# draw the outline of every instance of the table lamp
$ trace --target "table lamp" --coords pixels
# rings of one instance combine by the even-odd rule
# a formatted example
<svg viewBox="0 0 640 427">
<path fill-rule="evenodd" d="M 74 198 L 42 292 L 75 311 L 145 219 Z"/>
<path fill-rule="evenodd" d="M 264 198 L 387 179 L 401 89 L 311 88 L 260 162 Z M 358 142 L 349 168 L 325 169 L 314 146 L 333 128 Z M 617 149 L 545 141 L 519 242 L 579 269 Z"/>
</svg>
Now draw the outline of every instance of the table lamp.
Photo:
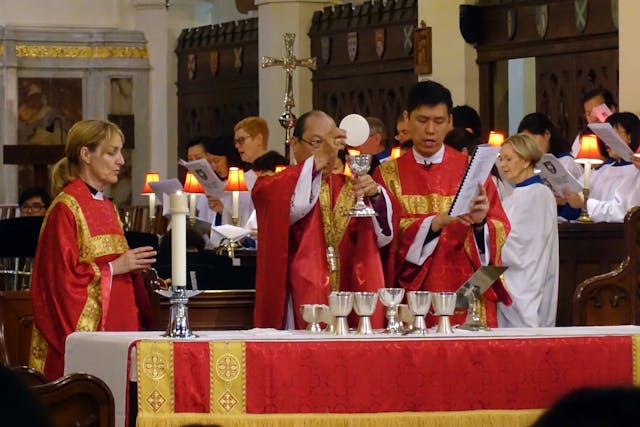
<svg viewBox="0 0 640 427">
<path fill-rule="evenodd" d="M 393 159 L 396 159 L 400 157 L 402 153 L 402 152 L 400 147 L 393 147 L 391 151 L 390 157 Z"/>
<path fill-rule="evenodd" d="M 584 203 L 582 207 L 581 213 L 577 220 L 584 223 L 593 223 L 592 219 L 588 216 L 587 203 L 589 192 L 589 178 L 591 166 L 603 163 L 603 159 L 598 147 L 598 143 L 596 135 L 590 134 L 580 136 L 580 149 L 576 157 L 575 162 L 580 163 L 584 165 L 584 180 L 583 189 Z"/>
<path fill-rule="evenodd" d="M 490 131 L 489 136 L 488 143 L 490 146 L 497 147 L 501 147 L 504 141 L 504 134 L 501 133 L 496 131 Z"/>
<path fill-rule="evenodd" d="M 196 178 L 191 171 L 187 171 L 187 172 L 183 189 L 184 192 L 189 194 L 189 222 L 192 227 L 195 223 L 196 215 L 196 194 L 204 194 L 204 189 Z"/>
<path fill-rule="evenodd" d="M 232 191 L 232 225 L 237 226 L 239 222 L 239 214 L 238 210 L 239 198 L 239 191 L 248 191 L 244 178 L 244 171 L 236 167 L 229 168 L 229 173 L 226 184 L 224 188 L 225 191 Z"/>
<path fill-rule="evenodd" d="M 149 196 L 149 218 L 152 222 L 155 218 L 155 212 L 156 202 L 155 193 L 149 184 L 152 182 L 157 182 L 161 179 L 159 173 L 154 171 L 146 172 L 145 178 L 145 182 L 141 194 L 145 194 Z"/>
</svg>

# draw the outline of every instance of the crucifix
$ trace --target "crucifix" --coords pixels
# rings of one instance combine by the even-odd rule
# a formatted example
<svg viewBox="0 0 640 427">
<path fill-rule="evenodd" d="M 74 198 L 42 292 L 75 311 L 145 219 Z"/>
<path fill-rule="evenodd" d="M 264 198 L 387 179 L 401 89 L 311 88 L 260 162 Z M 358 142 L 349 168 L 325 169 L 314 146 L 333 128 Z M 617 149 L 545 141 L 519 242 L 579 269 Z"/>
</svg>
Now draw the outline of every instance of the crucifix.
<svg viewBox="0 0 640 427">
<path fill-rule="evenodd" d="M 296 118 L 291 109 L 295 106 L 293 91 L 293 71 L 298 67 L 305 67 L 315 71 L 316 67 L 316 58 L 312 57 L 303 59 L 297 59 L 293 52 L 293 48 L 295 37 L 295 33 L 284 33 L 285 51 L 285 56 L 282 58 L 276 58 L 263 56 L 261 59 L 261 68 L 276 66 L 281 66 L 285 71 L 285 80 L 284 111 L 278 119 L 280 124 L 285 130 L 285 157 L 289 160 L 289 145 L 288 143 L 291 131 L 295 124 Z"/>
</svg>

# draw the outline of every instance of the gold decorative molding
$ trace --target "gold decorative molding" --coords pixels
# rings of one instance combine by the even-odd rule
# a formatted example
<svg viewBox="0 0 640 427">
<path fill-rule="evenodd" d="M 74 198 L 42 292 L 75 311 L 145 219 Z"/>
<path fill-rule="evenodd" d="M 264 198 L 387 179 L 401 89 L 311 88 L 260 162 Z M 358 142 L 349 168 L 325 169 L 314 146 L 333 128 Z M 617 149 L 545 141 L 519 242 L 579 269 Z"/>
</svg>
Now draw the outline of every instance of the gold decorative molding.
<svg viewBox="0 0 640 427">
<path fill-rule="evenodd" d="M 4 47 L 1 43 L 0 45 L 0 56 L 2 56 L 4 52 Z"/>
<path fill-rule="evenodd" d="M 148 59 L 148 52 L 146 47 L 118 46 L 63 46 L 41 45 L 16 45 L 16 55 L 19 57 L 42 58 L 117 58 L 142 59 Z M 0 47 L 0 55 L 1 53 L 1 45 Z"/>
</svg>

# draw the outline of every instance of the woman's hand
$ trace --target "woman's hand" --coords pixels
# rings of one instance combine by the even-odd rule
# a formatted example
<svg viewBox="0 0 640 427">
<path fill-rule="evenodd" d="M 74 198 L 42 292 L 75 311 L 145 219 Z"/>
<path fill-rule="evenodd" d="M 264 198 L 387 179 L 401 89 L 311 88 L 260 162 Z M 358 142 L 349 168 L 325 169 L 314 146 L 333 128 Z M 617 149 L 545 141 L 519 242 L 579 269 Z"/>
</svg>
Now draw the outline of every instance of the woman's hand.
<svg viewBox="0 0 640 427">
<path fill-rule="evenodd" d="M 126 273 L 145 270 L 154 263 L 156 262 L 155 257 L 157 253 L 153 247 L 145 246 L 128 250 L 118 258 L 111 262 L 114 275 L 124 274 Z"/>
<path fill-rule="evenodd" d="M 210 209 L 220 214 L 222 214 L 224 207 L 224 205 L 221 199 L 215 197 L 209 196 L 207 196 L 208 204 Z"/>
</svg>

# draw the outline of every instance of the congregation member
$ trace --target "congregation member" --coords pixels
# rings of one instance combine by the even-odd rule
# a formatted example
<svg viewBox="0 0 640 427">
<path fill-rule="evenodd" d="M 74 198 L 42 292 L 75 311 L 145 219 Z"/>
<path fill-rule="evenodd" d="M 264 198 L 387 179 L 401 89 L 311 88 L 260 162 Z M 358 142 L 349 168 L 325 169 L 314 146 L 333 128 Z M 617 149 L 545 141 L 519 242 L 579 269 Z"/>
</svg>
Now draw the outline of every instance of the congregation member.
<svg viewBox="0 0 640 427">
<path fill-rule="evenodd" d="M 44 216 L 51 203 L 51 197 L 45 189 L 38 187 L 34 187 L 24 190 L 19 197 L 19 201 L 20 217 L 40 216 Z"/>
<path fill-rule="evenodd" d="M 270 150 L 261 156 L 255 159 L 253 163 L 253 169 L 259 177 L 262 174 L 271 173 L 276 172 L 277 167 L 285 167 L 289 165 L 286 158 L 275 150 Z"/>
<path fill-rule="evenodd" d="M 261 176 L 257 181 L 252 193 L 259 224 L 267 224 L 260 228 L 257 262 L 254 326 L 283 329 L 302 328 L 306 325 L 299 314 L 300 304 L 326 303 L 330 291 L 375 291 L 385 285 L 379 249 L 391 240 L 391 207 L 387 194 L 367 175 L 351 179 L 333 172 L 339 149 L 344 148 L 345 131 L 337 128 L 333 119 L 322 111 L 311 111 L 302 115 L 296 122 L 290 142 L 291 149 L 297 163 L 276 174 Z M 360 193 L 370 198 L 378 217 L 353 218 L 344 214 L 354 206 L 355 198 Z M 372 318 L 373 328 L 383 327 L 382 310 L 380 306 Z M 356 319 L 351 316 L 350 322 L 354 327 Z"/>
<path fill-rule="evenodd" d="M 447 133 L 444 139 L 444 144 L 451 147 L 460 152 L 469 156 L 473 154 L 476 148 L 480 143 L 480 139 L 472 134 L 468 129 L 460 127 L 455 127 Z"/>
<path fill-rule="evenodd" d="M 407 151 L 411 148 L 412 144 L 409 134 L 408 127 L 408 123 L 403 110 L 403 112 L 398 115 L 396 119 L 396 133 L 394 137 L 398 145 L 401 149 L 403 153 Z"/>
<path fill-rule="evenodd" d="M 189 162 L 202 159 L 206 159 L 206 145 L 207 137 L 200 137 L 195 137 L 188 141 L 187 146 L 187 159 Z M 208 221 L 212 215 L 208 205 L 208 201 L 205 194 L 196 194 L 196 217 Z"/>
<path fill-rule="evenodd" d="M 549 153 L 555 156 L 558 160 L 573 177 L 581 183 L 583 182 L 583 169 L 575 160 L 568 143 L 560 134 L 547 115 L 539 112 L 535 112 L 527 115 L 522 119 L 518 127 L 518 133 L 523 133 L 529 135 L 537 142 L 543 153 Z M 556 194 L 557 210 L 557 216 L 563 220 L 569 221 L 577 219 L 580 214 L 580 209 L 572 208 L 561 194 Z"/>
<path fill-rule="evenodd" d="M 586 206 L 589 217 L 595 222 L 623 222 L 626 214 L 629 209 L 640 204 L 640 171 L 633 163 L 625 161 L 614 150 L 607 146 L 606 149 L 609 159 L 596 169 L 591 172 L 589 186 L 590 190 Z M 613 113 L 607 120 L 630 149 L 635 152 L 638 148 L 640 140 L 640 119 L 634 114 L 629 112 Z M 586 205 L 583 193 L 566 193 L 565 197 L 570 205 L 575 208 L 581 208 Z"/>
<path fill-rule="evenodd" d="M 251 116 L 243 119 L 236 124 L 234 128 L 234 144 L 243 162 L 251 164 L 259 157 L 267 153 L 269 134 L 269 129 L 267 123 L 263 118 L 255 116 Z M 252 170 L 245 172 L 245 181 L 250 193 L 257 178 L 256 173 Z"/>
<path fill-rule="evenodd" d="M 479 114 L 473 107 L 466 105 L 460 105 L 454 107 L 451 112 L 452 112 L 453 127 L 458 128 L 463 128 L 473 135 L 475 138 L 482 139 L 482 131 L 481 120 Z"/>
<path fill-rule="evenodd" d="M 113 123 L 99 120 L 83 120 L 73 125 L 67 136 L 64 158 L 54 165 L 52 180 L 52 193 L 57 195 L 46 215 L 35 257 L 31 286 L 34 326 L 32 336 L 29 365 L 42 372 L 52 381 L 63 374 L 65 339 L 73 331 L 139 331 L 143 320 L 149 320 L 150 307 L 142 279 L 138 273 L 154 263 L 156 252 L 151 246 L 129 249 L 115 205 L 103 194 L 105 187 L 116 183 L 124 161 L 122 153 L 124 137 L 120 129 Z"/>
<path fill-rule="evenodd" d="M 602 88 L 596 88 L 586 93 L 583 98 L 583 104 L 584 118 L 587 124 L 602 122 L 607 118 L 602 115 L 597 111 L 605 105 L 612 114 L 618 111 L 614 96 L 608 89 Z M 580 147 L 580 134 L 578 134 L 574 140 L 571 147 L 571 152 L 574 157 L 578 154 Z"/>
<path fill-rule="evenodd" d="M 366 117 L 366 120 L 369 126 L 369 136 L 365 142 L 357 148 L 363 154 L 370 154 L 372 157 L 372 163 L 375 158 L 376 163 L 378 164 L 386 160 L 390 157 L 390 150 L 388 146 L 387 135 L 387 129 L 382 120 L 376 117 Z"/>
<path fill-rule="evenodd" d="M 452 128 L 452 101 L 450 91 L 439 83 L 432 81 L 424 81 L 416 83 L 409 92 L 407 114 L 410 136 L 414 148 L 398 158 L 381 164 L 373 178 L 389 192 L 393 204 L 395 235 L 387 261 L 387 284 L 401 286 L 407 290 L 456 291 L 480 266 L 488 264 L 501 265 L 500 251 L 509 231 L 509 223 L 500 203 L 496 189 L 490 178 L 478 189 L 479 195 L 473 199 L 469 214 L 452 218 L 448 213 L 467 167 L 469 157 L 443 144 L 445 136 Z M 483 295 L 486 320 L 490 326 L 497 326 L 496 302 L 501 301 L 507 303 L 511 300 L 499 280 Z M 452 316 L 452 323 L 463 323 L 464 315 Z M 430 316 L 428 323 L 433 324 L 434 320 Z"/>
<path fill-rule="evenodd" d="M 534 167 L 544 154 L 536 141 L 527 134 L 516 134 L 507 139 L 501 147 L 499 163 L 507 180 L 516 187 L 511 194 L 502 204 L 512 227 L 502 250 L 502 263 L 509 268 L 502 275 L 512 301 L 510 307 L 500 303 L 498 307 L 498 323 L 500 327 L 555 327 L 559 280 L 559 242 L 556 215 L 556 203 L 552 192 L 534 172 Z"/>
</svg>

